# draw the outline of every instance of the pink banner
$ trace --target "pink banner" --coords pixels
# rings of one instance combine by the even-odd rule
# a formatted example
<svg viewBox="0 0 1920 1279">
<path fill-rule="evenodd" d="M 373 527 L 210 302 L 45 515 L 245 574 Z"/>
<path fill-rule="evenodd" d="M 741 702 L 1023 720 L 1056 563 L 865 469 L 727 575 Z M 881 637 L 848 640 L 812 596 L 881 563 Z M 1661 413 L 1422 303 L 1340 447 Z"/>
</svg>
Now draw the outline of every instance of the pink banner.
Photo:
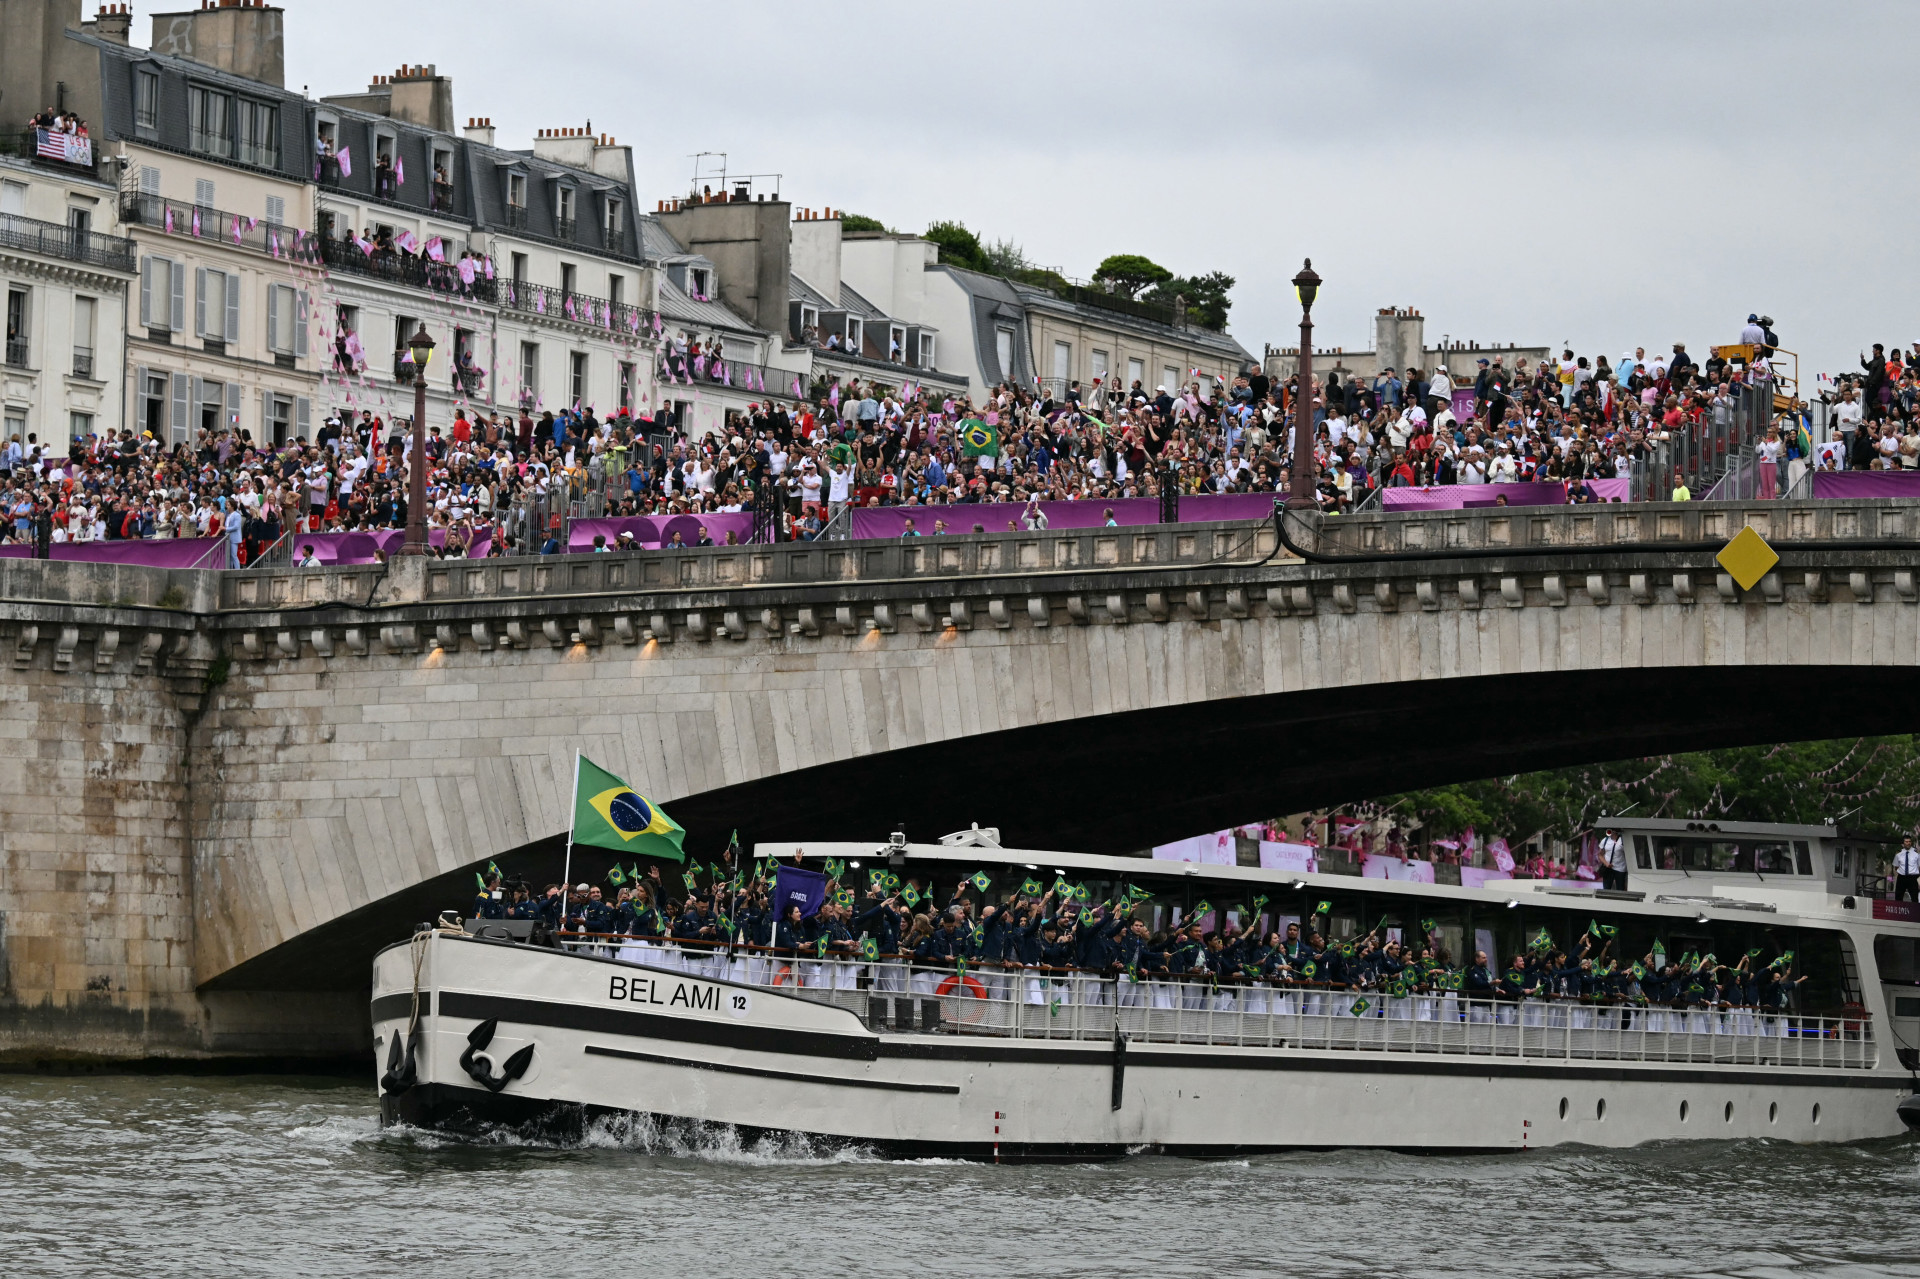
<svg viewBox="0 0 1920 1279">
<path fill-rule="evenodd" d="M 295 534 L 290 540 L 291 560 L 297 566 L 305 557 L 306 548 L 312 546 L 314 558 L 324 565 L 355 565 L 379 562 L 376 552 L 391 557 L 404 542 L 405 531 L 400 529 L 385 529 L 365 532 Z M 469 545 L 468 558 L 485 558 L 491 543 L 491 532 L 480 531 Z M 429 529 L 429 545 L 443 548 L 446 541 L 446 529 Z"/>
<path fill-rule="evenodd" d="M 1410 859 L 1404 863 L 1397 857 L 1373 854 L 1362 854 L 1362 877 L 1418 883 L 1431 884 L 1436 882 L 1434 864 L 1425 860 Z"/>
<path fill-rule="evenodd" d="M 1886 471 L 1814 472 L 1812 479 L 1813 498 L 1820 499 L 1920 498 L 1920 470 Z"/>
<path fill-rule="evenodd" d="M 1236 864 L 1236 843 L 1231 830 L 1200 836 L 1153 847 L 1152 859 L 1159 860 L 1214 865 L 1232 866 Z"/>
<path fill-rule="evenodd" d="M 1504 871 L 1470 867 L 1461 867 L 1460 871 L 1462 887 L 1481 888 L 1491 883 L 1511 880 L 1511 875 Z"/>
<path fill-rule="evenodd" d="M 1495 837 L 1489 842 L 1488 851 L 1496 867 L 1502 871 L 1510 873 L 1515 869 L 1515 862 L 1506 839 L 1502 837 Z"/>
<path fill-rule="evenodd" d="M 1261 868 L 1306 873 L 1317 873 L 1317 850 L 1309 845 L 1264 840 L 1259 843 Z"/>
<path fill-rule="evenodd" d="M 1503 496 L 1508 506 L 1521 507 L 1566 504 L 1566 484 L 1554 482 L 1469 485 L 1445 485 L 1422 488 L 1410 487 L 1389 487 L 1382 491 L 1382 508 L 1390 510 L 1449 510 L 1495 506 Z"/>
<path fill-rule="evenodd" d="M 156 539 L 52 544 L 49 549 L 51 560 L 75 562 L 113 563 L 165 568 L 225 568 L 224 537 L 198 539 Z M 30 544 L 14 543 L 0 547 L 0 558 L 31 558 L 33 553 Z"/>
<path fill-rule="evenodd" d="M 920 535 L 931 535 L 935 519 L 945 521 L 949 535 L 971 534 L 976 524 L 986 533 L 1025 531 L 1021 518 L 1028 508 L 1026 503 L 982 503 L 945 506 L 856 508 L 852 514 L 852 536 L 857 539 L 899 538 L 907 518 L 912 518 Z M 1111 509 L 1116 526 L 1134 527 L 1157 524 L 1161 516 L 1158 498 L 1104 499 L 1040 502 L 1050 529 L 1080 529 L 1105 526 L 1107 511 Z M 1178 515 L 1181 523 L 1266 520 L 1272 516 L 1276 497 L 1270 493 L 1192 495 L 1180 497 Z"/>
<path fill-rule="evenodd" d="M 725 545 L 730 532 L 736 544 L 744 544 L 751 539 L 754 518 L 750 512 L 727 513 L 639 516 L 576 520 L 571 523 L 568 553 L 592 552 L 594 536 L 603 536 L 608 549 L 619 549 L 620 533 L 631 532 L 638 549 L 657 549 L 670 545 L 674 533 L 679 531 L 683 546 L 692 547 L 698 545 L 703 527 L 714 545 Z"/>
</svg>

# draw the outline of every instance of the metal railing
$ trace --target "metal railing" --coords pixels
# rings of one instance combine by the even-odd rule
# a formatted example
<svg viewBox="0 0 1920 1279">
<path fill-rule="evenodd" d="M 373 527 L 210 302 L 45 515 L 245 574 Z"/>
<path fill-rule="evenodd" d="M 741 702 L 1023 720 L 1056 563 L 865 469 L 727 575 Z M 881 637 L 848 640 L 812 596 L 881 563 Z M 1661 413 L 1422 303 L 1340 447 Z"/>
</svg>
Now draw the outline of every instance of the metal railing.
<svg viewBox="0 0 1920 1279">
<path fill-rule="evenodd" d="M 90 232 L 64 225 L 11 214 L 0 214 L 0 246 L 120 271 L 134 271 L 136 263 L 136 247 L 131 239 Z"/>
<path fill-rule="evenodd" d="M 319 259 L 318 239 L 313 233 L 200 205 L 165 200 L 158 196 L 136 193 L 122 193 L 120 205 L 121 220 L 184 238 L 195 238 L 262 253 L 274 258 L 311 263 Z M 200 232 L 195 237 L 193 227 L 196 211 L 200 219 Z"/>
<path fill-rule="evenodd" d="M 73 366 L 72 375 L 83 379 L 92 380 L 94 373 L 94 352 L 89 348 L 75 347 L 73 354 Z"/>
<path fill-rule="evenodd" d="M 558 320 L 630 334 L 637 334 L 651 329 L 652 313 L 631 305 L 513 279 L 502 279 L 491 282 L 497 286 L 497 300 L 503 308 L 545 316 Z"/>
<path fill-rule="evenodd" d="M 763 393 L 787 399 L 804 398 L 808 380 L 806 374 L 725 357 L 693 357 L 681 355 L 669 348 L 656 360 L 656 382 L 669 386 L 684 385 L 721 386 L 756 394 Z M 800 385 L 800 393 L 796 394 L 794 387 L 796 380 Z"/>
<path fill-rule="evenodd" d="M 8 338 L 5 342 L 4 357 L 6 366 L 24 370 L 29 368 L 29 342 L 25 339 Z"/>
<path fill-rule="evenodd" d="M 1073 970 L 986 966 L 952 967 L 777 954 L 760 947 L 707 948 L 689 943 L 627 937 L 563 940 L 563 947 L 652 968 L 758 986 L 848 1010 L 874 1028 L 1022 1039 L 1112 1040 L 1118 1032 L 1135 1042 L 1557 1060 L 1709 1064 L 1850 1070 L 1873 1070 L 1879 1060 L 1870 1018 L 1770 1013 L 1749 1009 L 1675 1009 L 1541 999 L 1481 1001 L 1451 992 L 1404 995 L 1267 982 L 1215 984 L 1206 979 L 1104 977 Z"/>
<path fill-rule="evenodd" d="M 430 210 L 434 212 L 452 212 L 454 205 L 454 189 L 451 183 L 433 182 L 430 186 Z"/>
<path fill-rule="evenodd" d="M 555 216 L 554 222 L 554 238 L 565 241 L 575 241 L 577 232 L 577 221 L 573 218 Z"/>
<path fill-rule="evenodd" d="M 495 302 L 501 281 L 485 279 L 484 269 L 476 270 L 472 284 L 464 283 L 459 272 L 460 250 L 452 245 L 447 248 L 445 262 L 435 262 L 428 258 L 377 249 L 371 254 L 364 253 L 353 241 L 319 237 L 308 242 L 318 246 L 318 256 L 331 270 L 342 271 L 436 293 L 458 295 L 485 302 Z"/>
</svg>

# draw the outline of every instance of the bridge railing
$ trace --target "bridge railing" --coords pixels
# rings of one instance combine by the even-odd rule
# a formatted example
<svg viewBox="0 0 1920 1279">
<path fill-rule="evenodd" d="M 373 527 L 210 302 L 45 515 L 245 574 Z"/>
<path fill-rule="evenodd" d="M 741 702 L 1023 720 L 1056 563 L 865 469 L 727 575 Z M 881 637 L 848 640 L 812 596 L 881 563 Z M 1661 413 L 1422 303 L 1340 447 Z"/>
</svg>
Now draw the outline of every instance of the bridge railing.
<svg viewBox="0 0 1920 1279">
<path fill-rule="evenodd" d="M 1864 1015 L 1836 1018 L 1727 1008 L 1674 1009 L 1560 999 L 1474 1000 L 1452 991 L 1405 995 L 1273 982 L 1211 981 L 1204 976 L 1100 976 L 1075 970 L 995 966 L 944 966 L 772 954 L 761 948 L 712 949 L 625 937 L 608 937 L 565 946 L 647 967 L 760 987 L 847 1009 L 877 1030 L 897 1029 L 1022 1039 L 1113 1040 L 1116 1031 L 1137 1042 L 1584 1061 L 1671 1062 L 1848 1070 L 1872 1070 L 1879 1062 L 1871 1022 Z"/>
</svg>

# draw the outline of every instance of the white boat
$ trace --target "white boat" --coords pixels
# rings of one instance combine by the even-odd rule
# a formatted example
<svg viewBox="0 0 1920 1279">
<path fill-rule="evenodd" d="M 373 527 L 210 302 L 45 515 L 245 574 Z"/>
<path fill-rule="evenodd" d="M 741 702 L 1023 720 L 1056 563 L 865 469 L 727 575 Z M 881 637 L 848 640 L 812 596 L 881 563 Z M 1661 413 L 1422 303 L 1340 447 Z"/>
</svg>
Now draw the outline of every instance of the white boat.
<svg viewBox="0 0 1920 1279">
<path fill-rule="evenodd" d="M 996 884 L 1060 875 L 1102 886 L 1138 885 L 1153 895 L 1138 910 L 1159 926 L 1204 900 L 1229 919 L 1265 896 L 1262 923 L 1277 930 L 1326 901 L 1333 936 L 1385 918 L 1428 921 L 1453 950 L 1490 949 L 1503 961 L 1540 928 L 1562 938 L 1611 927 L 1630 951 L 1649 936 L 1669 948 L 1792 951 L 1794 970 L 1809 976 L 1789 1010 L 1666 1008 L 1536 1000 L 1480 1002 L 1453 991 L 1400 995 L 1266 984 L 1231 987 L 985 966 L 962 972 L 895 963 L 780 958 L 742 945 L 716 952 L 632 938 L 535 945 L 484 921 L 423 931 L 376 956 L 372 1008 L 384 1121 L 455 1130 L 502 1124 L 566 1132 L 599 1115 L 641 1114 L 670 1125 L 731 1127 L 746 1139 L 777 1132 L 883 1153 L 1003 1160 L 1094 1159 L 1144 1151 L 1197 1155 L 1357 1146 L 1417 1151 L 1508 1151 L 1575 1143 L 1619 1148 L 1657 1140 L 1757 1138 L 1834 1143 L 1889 1136 L 1920 1124 L 1913 1069 L 1920 1064 L 1920 916 L 1904 905 L 1860 896 L 1848 860 L 1859 852 L 1829 827 L 1687 828 L 1688 823 L 1621 823 L 1636 857 L 1628 892 L 1608 893 L 1515 879 L 1473 888 L 1372 878 L 941 844 L 802 844 L 807 865 L 832 857 L 946 884 L 983 869 Z"/>
</svg>

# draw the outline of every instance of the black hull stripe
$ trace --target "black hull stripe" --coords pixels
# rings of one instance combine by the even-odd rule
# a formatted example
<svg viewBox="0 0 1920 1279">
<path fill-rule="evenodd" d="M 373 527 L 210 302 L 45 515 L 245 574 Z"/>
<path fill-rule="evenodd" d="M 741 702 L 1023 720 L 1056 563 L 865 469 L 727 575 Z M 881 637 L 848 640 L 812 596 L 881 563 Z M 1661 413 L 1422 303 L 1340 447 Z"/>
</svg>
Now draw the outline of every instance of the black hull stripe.
<svg viewBox="0 0 1920 1279">
<path fill-rule="evenodd" d="M 826 1032 L 769 1029 L 736 1022 L 654 1014 L 613 1008 L 447 991 L 439 995 L 440 1015 L 479 1021 L 493 1019 L 524 1025 L 542 1025 L 578 1031 L 688 1042 L 758 1052 L 777 1052 L 844 1060 L 876 1061 L 876 1040 Z"/>
<path fill-rule="evenodd" d="M 737 1074 L 794 1082 L 844 1087 L 955 1095 L 961 1091 L 957 1085 L 951 1085 L 808 1075 L 800 1073 L 658 1055 L 588 1044 L 584 1049 L 585 1054 L 633 1060 L 670 1066 Z"/>
<path fill-rule="evenodd" d="M 478 1021 L 493 1018 L 514 1023 L 727 1047 L 746 1051 L 861 1061 L 888 1059 L 1109 1067 L 1114 1057 L 1111 1046 L 1050 1047 L 1032 1041 L 972 1039 L 878 1039 L 819 1032 L 759 1028 L 738 1023 L 656 1015 L 537 1000 L 442 991 L 438 1002 L 441 1015 Z M 1548 1079 L 1784 1087 L 1859 1088 L 1905 1093 L 1913 1090 L 1910 1077 L 1861 1071 L 1719 1070 L 1680 1065 L 1634 1068 L 1615 1063 L 1577 1059 L 1447 1058 L 1426 1053 L 1374 1058 L 1330 1050 L 1324 1056 L 1283 1056 L 1225 1046 L 1181 1049 L 1131 1041 L 1127 1056 L 1128 1070 L 1163 1068 L 1284 1071 L 1423 1076 Z"/>
<path fill-rule="evenodd" d="M 374 1023 L 411 1017 L 413 994 L 409 991 L 404 993 L 384 995 L 373 999 L 371 1005 L 371 1019 Z M 433 1015 L 433 995 L 431 991 L 421 991 L 419 1011 L 423 1018 Z"/>
</svg>

